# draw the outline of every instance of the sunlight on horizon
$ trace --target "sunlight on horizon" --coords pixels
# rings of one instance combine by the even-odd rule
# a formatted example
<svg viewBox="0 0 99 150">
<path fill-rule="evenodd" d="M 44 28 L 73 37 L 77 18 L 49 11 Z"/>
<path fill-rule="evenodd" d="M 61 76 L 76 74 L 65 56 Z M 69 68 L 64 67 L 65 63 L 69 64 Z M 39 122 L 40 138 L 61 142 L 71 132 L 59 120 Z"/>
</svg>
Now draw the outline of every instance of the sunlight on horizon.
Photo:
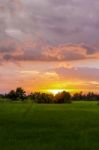
<svg viewBox="0 0 99 150">
<path fill-rule="evenodd" d="M 55 95 L 64 91 L 68 91 L 66 92 L 70 91 L 66 89 L 50 89 L 46 91 L 49 93 L 53 93 L 51 94 Z"/>
<path fill-rule="evenodd" d="M 77 90 L 79 89 L 75 89 L 71 88 L 73 89 L 48 89 L 42 90 L 40 91 L 46 93 L 50 93 L 54 95 L 55 95 L 64 91 L 68 92 L 72 94 L 79 92 L 80 92 L 84 91 L 81 89 Z"/>
</svg>

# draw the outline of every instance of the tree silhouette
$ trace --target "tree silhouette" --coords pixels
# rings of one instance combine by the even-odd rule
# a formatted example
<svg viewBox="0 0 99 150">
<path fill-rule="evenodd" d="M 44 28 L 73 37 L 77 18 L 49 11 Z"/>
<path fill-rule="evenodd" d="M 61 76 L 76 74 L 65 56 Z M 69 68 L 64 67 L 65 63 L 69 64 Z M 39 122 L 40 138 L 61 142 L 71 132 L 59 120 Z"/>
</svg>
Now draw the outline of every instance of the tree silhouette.
<svg viewBox="0 0 99 150">
<path fill-rule="evenodd" d="M 26 95 L 26 92 L 20 87 L 17 88 L 15 94 L 16 92 L 16 98 L 19 99 L 24 100 Z"/>
<path fill-rule="evenodd" d="M 16 92 L 13 90 L 11 90 L 7 95 L 8 98 L 12 100 L 16 100 Z"/>
<path fill-rule="evenodd" d="M 71 96 L 69 92 L 64 91 L 55 95 L 55 102 L 58 103 L 71 103 Z"/>
<path fill-rule="evenodd" d="M 24 100 L 26 96 L 25 91 L 20 87 L 19 87 L 14 91 L 15 90 L 11 90 L 7 95 L 6 93 L 6 97 L 12 100 Z"/>
</svg>

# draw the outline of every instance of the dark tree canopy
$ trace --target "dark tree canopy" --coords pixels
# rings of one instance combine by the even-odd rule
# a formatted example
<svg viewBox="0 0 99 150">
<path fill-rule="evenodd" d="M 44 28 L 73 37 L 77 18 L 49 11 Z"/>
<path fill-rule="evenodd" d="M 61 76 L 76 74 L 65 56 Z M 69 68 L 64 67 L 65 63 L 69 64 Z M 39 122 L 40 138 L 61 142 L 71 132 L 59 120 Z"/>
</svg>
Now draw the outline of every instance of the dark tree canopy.
<svg viewBox="0 0 99 150">
<path fill-rule="evenodd" d="M 11 90 L 8 94 L 3 95 L 3 94 L 0 95 L 1 99 L 3 98 L 7 98 L 14 101 L 19 101 L 28 100 L 26 101 L 30 100 L 35 103 L 71 103 L 73 101 L 94 101 L 99 100 L 99 94 L 96 94 L 92 92 L 86 93 L 88 94 L 83 94 L 83 92 L 76 93 L 73 95 L 72 95 L 68 92 L 64 91 L 59 93 L 55 95 L 48 93 L 35 92 L 30 94 L 26 95 L 26 93 L 23 88 L 19 87 L 15 90 Z"/>
<path fill-rule="evenodd" d="M 10 91 L 7 95 L 8 98 L 12 100 L 24 100 L 26 95 L 25 93 L 27 93 L 20 87 L 18 87 L 15 91 L 13 90 Z"/>
<path fill-rule="evenodd" d="M 64 91 L 55 95 L 55 102 L 58 103 L 71 103 L 71 96 L 69 92 Z"/>
</svg>

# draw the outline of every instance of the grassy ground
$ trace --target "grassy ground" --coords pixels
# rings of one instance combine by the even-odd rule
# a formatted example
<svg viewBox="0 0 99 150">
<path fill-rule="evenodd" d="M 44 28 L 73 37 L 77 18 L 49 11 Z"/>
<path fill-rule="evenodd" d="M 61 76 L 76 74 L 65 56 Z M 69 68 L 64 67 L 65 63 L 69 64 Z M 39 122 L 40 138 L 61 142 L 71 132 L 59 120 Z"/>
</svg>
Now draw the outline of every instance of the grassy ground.
<svg viewBox="0 0 99 150">
<path fill-rule="evenodd" d="M 52 105 L 40 105 L 28 103 L 29 104 L 21 103 L 13 103 L 1 102 L 0 105 L 0 150 L 98 150 L 99 148 L 99 107 L 96 102 L 78 102 L 70 104 L 64 105 L 50 104 Z"/>
</svg>

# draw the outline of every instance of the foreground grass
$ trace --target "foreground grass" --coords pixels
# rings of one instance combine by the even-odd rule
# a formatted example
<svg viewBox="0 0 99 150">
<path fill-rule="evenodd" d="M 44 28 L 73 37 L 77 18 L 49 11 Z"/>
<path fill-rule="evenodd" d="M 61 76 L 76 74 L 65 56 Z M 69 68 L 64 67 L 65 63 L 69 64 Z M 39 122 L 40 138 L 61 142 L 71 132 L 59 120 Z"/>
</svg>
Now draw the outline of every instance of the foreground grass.
<svg viewBox="0 0 99 150">
<path fill-rule="evenodd" d="M 63 105 L 65 104 L 60 105 L 54 104 L 49 105 L 45 104 L 41 105 L 28 103 L 13 103 L 1 102 L 0 105 L 0 150 L 67 150 L 90 150 L 99 149 L 99 107 L 96 102 L 76 102 L 71 104 Z"/>
</svg>

